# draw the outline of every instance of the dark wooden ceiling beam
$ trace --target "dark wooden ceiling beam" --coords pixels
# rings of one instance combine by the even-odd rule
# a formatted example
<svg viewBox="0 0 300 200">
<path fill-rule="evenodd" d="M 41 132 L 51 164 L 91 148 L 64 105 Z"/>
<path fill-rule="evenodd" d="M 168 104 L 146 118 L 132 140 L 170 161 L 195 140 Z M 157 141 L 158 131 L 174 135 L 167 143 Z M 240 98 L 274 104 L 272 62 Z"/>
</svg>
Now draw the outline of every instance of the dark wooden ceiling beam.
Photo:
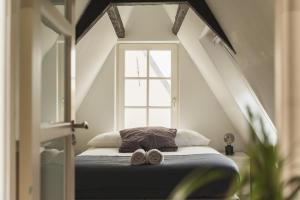
<svg viewBox="0 0 300 200">
<path fill-rule="evenodd" d="M 181 26 L 188 11 L 189 7 L 189 5 L 185 3 L 182 3 L 178 5 L 178 7 L 176 15 L 174 24 L 172 28 L 172 31 L 176 36 L 178 32 L 179 31 Z"/>
<path fill-rule="evenodd" d="M 236 53 L 234 48 L 210 9 L 205 0 L 146 0 L 91 0 L 77 24 L 76 27 L 76 41 L 78 42 L 93 26 L 103 15 L 111 5 L 150 5 L 169 4 L 188 3 L 189 5 L 200 18 L 215 32 L 215 34 L 219 36 L 226 45 L 228 47 L 235 53 Z"/>
<path fill-rule="evenodd" d="M 125 36 L 125 31 L 124 26 L 122 22 L 122 20 L 119 13 L 118 9 L 116 5 L 111 5 L 109 9 L 107 11 L 109 17 L 111 21 L 117 36 L 119 37 L 117 38 L 124 38 Z"/>
<path fill-rule="evenodd" d="M 76 42 L 77 42 L 94 26 L 99 19 L 103 16 L 110 5 L 110 0 L 91 0 L 76 25 Z"/>
<path fill-rule="evenodd" d="M 82 37 L 88 32 L 105 13 L 110 6 L 111 4 L 116 5 L 150 5 L 171 4 L 175 4 L 180 3 L 187 2 L 187 0 L 91 0 L 79 20 L 76 26 L 76 42 L 79 42 Z"/>
<path fill-rule="evenodd" d="M 209 7 L 205 1 L 206 0 L 189 0 L 190 7 L 191 7 L 198 16 L 202 19 L 214 33 L 220 37 L 221 39 L 226 45 L 228 47 L 236 54 L 236 52 L 234 48 L 226 35 L 215 17 Z"/>
</svg>

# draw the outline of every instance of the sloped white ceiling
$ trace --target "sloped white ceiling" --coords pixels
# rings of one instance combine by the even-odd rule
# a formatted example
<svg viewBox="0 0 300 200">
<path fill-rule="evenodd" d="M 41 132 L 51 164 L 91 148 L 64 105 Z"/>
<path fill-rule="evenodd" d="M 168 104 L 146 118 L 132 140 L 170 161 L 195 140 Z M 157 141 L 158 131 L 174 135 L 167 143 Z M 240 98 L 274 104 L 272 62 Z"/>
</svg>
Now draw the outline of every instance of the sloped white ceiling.
<svg viewBox="0 0 300 200">
<path fill-rule="evenodd" d="M 210 0 L 206 1 L 228 37 L 237 52 L 234 56 L 238 63 L 240 68 L 247 79 L 272 120 L 274 120 L 274 47 L 275 1 L 273 0 L 246 0 L 242 1 L 238 0 L 226 0 L 226 6 L 224 6 L 224 1 L 216 0 Z"/>
<path fill-rule="evenodd" d="M 76 106 L 76 110 L 77 110 L 92 84 L 101 68 L 109 53 L 115 45 L 118 39 L 116 35 L 110 20 L 106 13 L 92 28 L 76 45 Z M 120 9 L 120 13 L 123 17 L 123 22 L 126 26 L 127 19 L 131 12 L 131 7 L 123 7 Z"/>
<path fill-rule="evenodd" d="M 202 74 L 204 78 L 224 109 L 228 116 L 239 132 L 246 140 L 248 137 L 248 123 L 247 121 L 248 117 L 246 107 L 247 105 L 253 107 L 253 111 L 260 115 L 270 129 L 270 136 L 275 142 L 276 138 L 276 131 L 270 119 L 261 105 L 249 84 L 247 82 L 242 73 L 239 73 L 238 65 L 235 64 L 226 53 L 224 49 L 213 49 L 210 45 L 206 45 L 201 37 L 205 39 L 208 35 L 203 36 L 203 32 L 207 33 L 206 26 L 190 8 L 177 36 L 182 44 L 186 49 Z M 177 6 L 165 6 L 166 10 L 172 20 L 177 10 Z M 208 44 L 212 42 L 212 37 Z"/>
</svg>

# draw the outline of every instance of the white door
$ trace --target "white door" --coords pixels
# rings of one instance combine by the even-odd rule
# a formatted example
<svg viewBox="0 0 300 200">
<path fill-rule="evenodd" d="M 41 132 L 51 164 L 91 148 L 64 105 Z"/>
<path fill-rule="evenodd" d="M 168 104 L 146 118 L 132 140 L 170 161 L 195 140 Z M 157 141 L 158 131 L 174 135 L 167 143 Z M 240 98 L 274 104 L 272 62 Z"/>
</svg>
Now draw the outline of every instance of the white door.
<svg viewBox="0 0 300 200">
<path fill-rule="evenodd" d="M 73 149 L 74 137 L 73 133 L 75 128 L 87 128 L 87 124 L 74 124 L 75 119 L 74 104 L 75 80 L 75 35 L 74 12 L 75 0 L 21 0 L 21 17 L 20 21 L 21 31 L 20 71 L 19 69 L 20 82 L 19 105 L 20 109 L 19 136 L 19 187 L 18 196 L 20 200 L 36 200 L 40 199 L 45 200 L 74 200 L 74 153 Z"/>
</svg>

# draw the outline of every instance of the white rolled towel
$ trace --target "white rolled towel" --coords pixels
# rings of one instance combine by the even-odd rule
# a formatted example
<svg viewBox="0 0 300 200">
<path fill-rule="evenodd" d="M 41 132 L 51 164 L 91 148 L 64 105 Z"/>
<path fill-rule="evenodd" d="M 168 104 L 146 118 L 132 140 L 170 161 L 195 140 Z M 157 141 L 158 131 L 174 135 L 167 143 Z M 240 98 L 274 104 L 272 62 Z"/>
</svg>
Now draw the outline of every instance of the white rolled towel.
<svg viewBox="0 0 300 200">
<path fill-rule="evenodd" d="M 134 151 L 131 157 L 131 165 L 141 165 L 146 164 L 146 153 L 144 149 L 136 149 L 138 150 Z"/>
<path fill-rule="evenodd" d="M 162 163 L 164 159 L 164 155 L 157 149 L 151 149 L 151 150 L 147 152 L 146 157 L 147 163 L 151 164 L 152 165 L 157 165 Z"/>
</svg>

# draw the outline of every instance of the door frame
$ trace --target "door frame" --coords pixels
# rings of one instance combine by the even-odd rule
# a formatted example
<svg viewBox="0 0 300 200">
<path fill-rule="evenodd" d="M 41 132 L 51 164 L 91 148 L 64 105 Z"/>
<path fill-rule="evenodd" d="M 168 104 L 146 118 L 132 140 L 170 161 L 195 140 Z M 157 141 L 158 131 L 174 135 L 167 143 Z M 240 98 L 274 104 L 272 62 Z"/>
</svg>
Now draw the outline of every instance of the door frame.
<svg viewBox="0 0 300 200">
<path fill-rule="evenodd" d="M 2 10 L 1 12 L 4 16 L 0 17 L 2 18 L 5 24 L 4 30 L 0 30 L 5 34 L 3 39 L 1 36 L 0 40 L 5 41 L 3 47 L 0 45 L 5 51 L 5 63 L 3 73 L 4 71 L 3 78 L 4 87 L 0 86 L 4 89 L 4 116 L 4 125 L 3 136 L 0 140 L 3 141 L 1 146 L 4 153 L 4 160 L 1 160 L 2 167 L 1 170 L 4 170 L 4 177 L 0 176 L 4 183 L 0 193 L 1 197 L 0 198 L 13 200 L 17 200 L 17 161 L 16 163 L 17 153 L 16 155 L 17 150 L 16 139 L 17 135 L 18 113 L 18 108 L 16 105 L 18 93 L 18 87 L 17 89 L 18 81 L 17 72 L 19 65 L 19 22 L 20 0 L 4 0 L 0 6 Z M 2 94 L 1 93 L 0 98 L 2 98 Z"/>
<path fill-rule="evenodd" d="M 21 119 L 18 124 L 19 132 L 19 165 L 18 188 L 17 188 L 19 199 L 23 200 L 36 200 L 40 199 L 41 174 L 40 153 L 40 147 L 42 143 L 59 138 L 65 138 L 65 166 L 64 174 L 65 178 L 64 199 L 71 200 L 75 199 L 74 168 L 74 155 L 72 121 L 75 120 L 75 108 L 74 104 L 75 90 L 75 30 L 75 0 L 66 0 L 64 17 L 52 4 L 49 0 L 22 0 L 20 6 L 20 29 L 22 34 L 20 34 L 20 48 L 19 83 L 19 118 Z M 55 31 L 65 36 L 65 96 L 65 113 L 65 121 L 61 123 L 41 125 L 40 105 L 41 89 L 41 71 L 42 55 L 40 47 L 41 45 L 41 39 L 40 35 L 42 21 Z"/>
</svg>

